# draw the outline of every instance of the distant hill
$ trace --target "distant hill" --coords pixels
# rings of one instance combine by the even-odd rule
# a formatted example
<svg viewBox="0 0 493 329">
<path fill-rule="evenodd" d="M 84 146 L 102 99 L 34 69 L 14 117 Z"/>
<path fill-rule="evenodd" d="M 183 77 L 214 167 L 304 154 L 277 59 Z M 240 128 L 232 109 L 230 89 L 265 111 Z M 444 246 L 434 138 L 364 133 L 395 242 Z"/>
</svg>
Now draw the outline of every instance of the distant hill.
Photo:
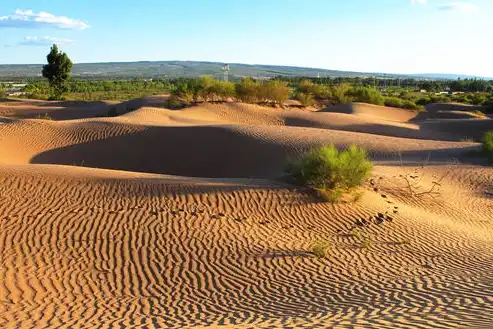
<svg viewBox="0 0 493 329">
<path fill-rule="evenodd" d="M 459 78 L 462 79 L 473 79 L 475 78 L 489 80 L 493 80 L 493 77 L 481 77 L 469 75 L 457 74 L 450 74 L 430 73 L 426 73 L 424 74 L 412 74 L 411 76 L 419 78 L 431 78 L 449 80 L 455 80 Z"/>
<path fill-rule="evenodd" d="M 74 77 L 101 78 L 121 78 L 184 77 L 194 77 L 202 75 L 223 76 L 221 69 L 224 63 L 214 62 L 182 61 L 161 61 L 147 62 L 122 62 L 100 63 L 88 63 L 74 64 L 73 73 Z M 266 78 L 278 76 L 329 77 L 365 77 L 410 78 L 415 77 L 437 79 L 455 79 L 460 75 L 434 74 L 423 74 L 417 75 L 370 73 L 343 71 L 301 67 L 266 65 L 254 65 L 234 63 L 230 65 L 230 77 L 237 78 L 247 76 L 252 76 L 260 78 Z M 41 64 L 16 64 L 12 65 L 0 65 L 0 78 L 32 78 L 41 76 Z"/>
</svg>

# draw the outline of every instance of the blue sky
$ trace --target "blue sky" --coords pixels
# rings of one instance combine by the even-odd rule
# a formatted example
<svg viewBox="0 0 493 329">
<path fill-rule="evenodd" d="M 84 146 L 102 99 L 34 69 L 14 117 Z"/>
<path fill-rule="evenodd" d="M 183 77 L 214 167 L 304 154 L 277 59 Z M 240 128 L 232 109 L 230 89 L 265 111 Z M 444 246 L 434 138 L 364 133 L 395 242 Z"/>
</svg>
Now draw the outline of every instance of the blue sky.
<svg viewBox="0 0 493 329">
<path fill-rule="evenodd" d="M 91 62 L 154 60 L 192 60 L 302 66 L 355 71 L 400 73 L 454 73 L 493 77 L 493 23 L 493 0 L 450 1 L 446 0 L 181 0 L 21 0 L 11 1 L 1 0 L 0 11 L 0 64 L 27 63 L 43 63 L 51 43 L 58 43 L 76 63 Z"/>
</svg>

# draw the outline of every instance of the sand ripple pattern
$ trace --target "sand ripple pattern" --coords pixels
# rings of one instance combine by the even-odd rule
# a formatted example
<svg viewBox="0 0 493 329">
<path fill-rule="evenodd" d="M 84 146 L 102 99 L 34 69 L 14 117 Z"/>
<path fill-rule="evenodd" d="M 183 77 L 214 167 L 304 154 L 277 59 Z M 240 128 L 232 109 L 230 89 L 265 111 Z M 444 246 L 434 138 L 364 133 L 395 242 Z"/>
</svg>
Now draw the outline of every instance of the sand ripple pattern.
<svg viewBox="0 0 493 329">
<path fill-rule="evenodd" d="M 64 174 L 49 166 L 40 166 L 35 173 L 26 166 L 2 166 L 1 171 L 0 202 L 0 328 L 112 328 L 116 327 L 159 328 L 200 327 L 222 325 L 250 328 L 443 328 L 466 327 L 487 328 L 493 326 L 493 237 L 480 231 L 491 230 L 491 210 L 491 199 L 477 196 L 475 211 L 469 221 L 461 221 L 460 205 L 447 201 L 449 194 L 439 200 L 449 212 L 418 203 L 398 202 L 399 194 L 386 197 L 401 209 L 392 222 L 368 227 L 364 233 L 372 236 L 372 248 L 367 250 L 358 249 L 356 238 L 344 234 L 354 223 L 355 218 L 364 218 L 388 208 L 388 202 L 369 189 L 359 205 L 330 205 L 320 203 L 286 185 L 258 180 L 222 180 L 178 178 L 79 168 L 62 167 Z M 493 170 L 483 171 L 478 176 L 473 168 L 458 170 L 453 178 L 480 187 L 483 180 L 493 178 Z M 312 242 L 323 237 L 330 237 L 333 242 L 328 259 L 317 259 L 309 253 Z M 392 191 L 392 172 L 383 167 L 376 171 L 382 178 L 382 190 Z M 398 244 L 402 239 L 410 239 L 410 244 Z"/>
</svg>

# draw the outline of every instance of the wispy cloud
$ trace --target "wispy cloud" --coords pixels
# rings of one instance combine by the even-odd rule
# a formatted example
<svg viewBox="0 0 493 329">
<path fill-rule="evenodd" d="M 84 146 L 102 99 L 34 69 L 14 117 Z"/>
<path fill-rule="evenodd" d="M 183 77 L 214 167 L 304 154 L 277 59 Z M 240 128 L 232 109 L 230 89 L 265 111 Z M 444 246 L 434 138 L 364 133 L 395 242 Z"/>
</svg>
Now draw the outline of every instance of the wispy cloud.
<svg viewBox="0 0 493 329">
<path fill-rule="evenodd" d="M 479 8 L 475 5 L 470 3 L 464 2 L 453 2 L 437 6 L 439 10 L 446 11 L 452 11 L 471 12 L 475 12 L 479 10 Z"/>
<path fill-rule="evenodd" d="M 428 2 L 428 0 L 410 0 L 411 4 L 427 4 Z"/>
<path fill-rule="evenodd" d="M 61 45 L 73 43 L 74 41 L 70 39 L 56 38 L 55 37 L 43 36 L 39 37 L 39 36 L 28 36 L 23 39 L 25 40 L 21 42 L 17 45 L 26 46 L 49 46 L 54 44 Z"/>
<path fill-rule="evenodd" d="M 89 28 L 89 25 L 84 21 L 63 16 L 58 16 L 45 12 L 35 12 L 31 10 L 22 10 L 18 9 L 12 15 L 4 16 L 0 16 L 0 28 L 39 28 L 48 27 L 60 29 L 64 29 L 83 30 Z"/>
</svg>

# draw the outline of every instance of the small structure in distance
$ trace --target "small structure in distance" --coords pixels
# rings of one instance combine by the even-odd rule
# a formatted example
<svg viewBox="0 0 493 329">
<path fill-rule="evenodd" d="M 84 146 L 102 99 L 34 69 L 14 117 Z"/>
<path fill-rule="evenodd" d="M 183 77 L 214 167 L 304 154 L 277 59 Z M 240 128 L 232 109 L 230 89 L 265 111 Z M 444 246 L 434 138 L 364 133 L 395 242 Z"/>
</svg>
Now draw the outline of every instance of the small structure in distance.
<svg viewBox="0 0 493 329">
<path fill-rule="evenodd" d="M 220 69 L 223 71 L 224 75 L 224 81 L 229 81 L 229 73 L 230 69 L 229 64 L 224 64 L 222 68 Z"/>
</svg>

